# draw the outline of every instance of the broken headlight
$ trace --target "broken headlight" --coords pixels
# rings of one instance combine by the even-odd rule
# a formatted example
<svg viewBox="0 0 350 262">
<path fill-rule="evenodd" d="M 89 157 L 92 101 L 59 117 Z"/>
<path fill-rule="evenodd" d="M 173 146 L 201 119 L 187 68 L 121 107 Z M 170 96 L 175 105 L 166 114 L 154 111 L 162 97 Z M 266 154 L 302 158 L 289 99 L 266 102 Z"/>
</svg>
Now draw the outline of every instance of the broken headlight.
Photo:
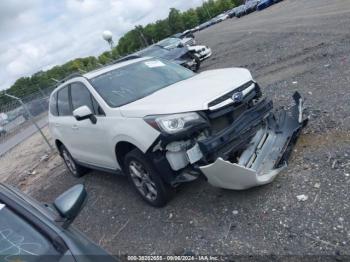
<svg viewBox="0 0 350 262">
<path fill-rule="evenodd" d="M 154 128 L 158 130 L 169 134 L 173 134 L 181 132 L 186 131 L 194 127 L 199 125 L 206 124 L 206 120 L 199 115 L 200 114 L 194 112 L 186 113 L 167 115 L 162 115 L 148 116 L 143 119 Z"/>
</svg>

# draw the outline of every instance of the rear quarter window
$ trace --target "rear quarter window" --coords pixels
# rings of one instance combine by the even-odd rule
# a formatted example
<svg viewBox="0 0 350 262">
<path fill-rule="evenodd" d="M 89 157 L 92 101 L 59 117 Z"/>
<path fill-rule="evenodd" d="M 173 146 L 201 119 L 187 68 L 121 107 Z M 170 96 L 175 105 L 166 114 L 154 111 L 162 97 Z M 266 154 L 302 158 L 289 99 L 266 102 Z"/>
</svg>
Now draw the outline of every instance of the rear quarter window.
<svg viewBox="0 0 350 262">
<path fill-rule="evenodd" d="M 55 116 L 58 116 L 57 103 L 57 92 L 55 92 L 51 97 L 50 99 L 49 106 L 50 113 Z"/>
<path fill-rule="evenodd" d="M 58 91 L 57 94 L 57 101 L 58 115 L 61 116 L 67 116 L 71 115 L 71 111 L 69 99 L 68 86 L 66 86 Z"/>
</svg>

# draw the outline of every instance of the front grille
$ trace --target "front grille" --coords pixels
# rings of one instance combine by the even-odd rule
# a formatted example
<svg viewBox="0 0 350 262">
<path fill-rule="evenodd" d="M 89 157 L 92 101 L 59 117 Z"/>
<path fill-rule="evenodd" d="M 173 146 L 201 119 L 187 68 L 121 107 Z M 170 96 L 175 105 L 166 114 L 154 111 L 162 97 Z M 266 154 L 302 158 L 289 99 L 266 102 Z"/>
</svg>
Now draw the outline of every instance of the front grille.
<svg viewBox="0 0 350 262">
<path fill-rule="evenodd" d="M 208 104 L 208 107 L 212 107 L 232 97 L 233 94 L 237 92 L 240 92 L 247 88 L 255 82 L 252 81 L 250 81 L 237 88 L 212 101 Z"/>
<path fill-rule="evenodd" d="M 239 116 L 249 108 L 248 104 L 245 103 L 238 106 L 234 106 L 232 105 L 226 108 L 225 107 L 226 111 L 221 112 L 224 114 L 218 116 L 216 115 L 207 114 L 210 123 L 211 129 L 212 134 L 215 134 L 226 128 L 232 124 Z"/>
<path fill-rule="evenodd" d="M 185 43 L 188 45 L 193 45 L 194 43 L 193 39 L 190 40 Z"/>
<path fill-rule="evenodd" d="M 212 134 L 215 134 L 226 128 L 231 125 L 237 119 L 247 110 L 256 104 L 260 100 L 258 100 L 261 96 L 261 91 L 259 85 L 255 83 L 255 88 L 247 94 L 245 96 L 241 102 L 239 102 L 225 106 L 213 111 L 208 109 L 205 114 L 211 126 L 211 130 Z M 248 83 L 238 88 L 240 90 L 244 89 L 252 84 L 252 82 L 248 82 Z M 236 90 L 233 92 L 237 92 L 237 88 Z M 230 93 L 232 97 L 232 92 L 230 92 Z M 224 96 L 228 96 L 227 94 Z"/>
</svg>

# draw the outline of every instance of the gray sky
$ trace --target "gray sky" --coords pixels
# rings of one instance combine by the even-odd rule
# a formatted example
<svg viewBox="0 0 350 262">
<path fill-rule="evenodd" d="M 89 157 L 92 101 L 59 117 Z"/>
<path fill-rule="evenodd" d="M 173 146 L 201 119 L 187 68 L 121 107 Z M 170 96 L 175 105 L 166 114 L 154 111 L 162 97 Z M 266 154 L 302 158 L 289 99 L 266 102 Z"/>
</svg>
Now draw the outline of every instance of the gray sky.
<svg viewBox="0 0 350 262">
<path fill-rule="evenodd" d="M 46 70 L 57 64 L 61 64 L 74 58 L 92 55 L 98 55 L 109 48 L 101 36 L 102 32 L 108 28 L 114 35 L 115 41 L 134 26 L 138 24 L 144 25 L 167 16 L 170 6 L 183 10 L 200 5 L 203 0 L 0 0 L 0 51 L 0 90 L 7 88 L 18 78 L 22 76 L 29 76 L 39 70 Z"/>
</svg>

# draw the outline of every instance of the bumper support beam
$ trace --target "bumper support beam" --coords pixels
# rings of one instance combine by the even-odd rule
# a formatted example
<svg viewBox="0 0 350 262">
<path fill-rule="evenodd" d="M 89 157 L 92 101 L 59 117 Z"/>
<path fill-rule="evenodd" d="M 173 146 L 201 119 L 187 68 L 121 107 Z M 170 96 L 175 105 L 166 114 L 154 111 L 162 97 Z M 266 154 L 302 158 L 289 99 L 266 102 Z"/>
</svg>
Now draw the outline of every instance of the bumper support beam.
<svg viewBox="0 0 350 262">
<path fill-rule="evenodd" d="M 267 117 L 266 122 L 255 134 L 242 154 L 241 154 L 237 163 L 232 163 L 217 157 L 216 161 L 208 165 L 201 166 L 200 169 L 208 180 L 208 182 L 214 186 L 229 189 L 241 190 L 269 183 L 287 166 L 287 160 L 297 139 L 300 134 L 301 130 L 307 123 L 308 119 L 303 119 L 303 99 L 297 91 L 293 96 L 295 104 L 289 111 L 281 110 L 271 114 Z"/>
</svg>

